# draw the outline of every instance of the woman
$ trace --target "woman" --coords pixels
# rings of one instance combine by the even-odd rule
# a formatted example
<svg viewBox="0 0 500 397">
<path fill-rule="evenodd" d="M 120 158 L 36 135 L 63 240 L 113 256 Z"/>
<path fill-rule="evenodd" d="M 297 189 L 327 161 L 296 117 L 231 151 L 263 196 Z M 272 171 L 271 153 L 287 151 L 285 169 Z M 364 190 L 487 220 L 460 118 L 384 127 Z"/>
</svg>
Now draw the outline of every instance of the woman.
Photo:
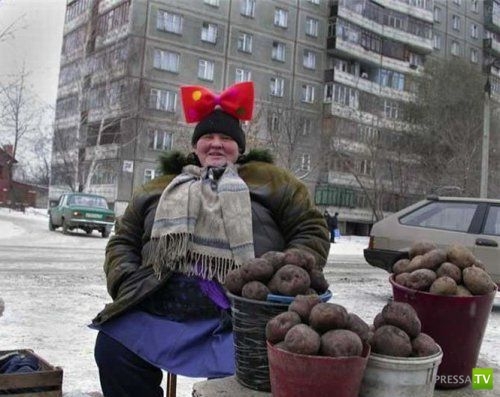
<svg viewBox="0 0 500 397">
<path fill-rule="evenodd" d="M 271 164 L 269 154 L 252 152 L 245 156 L 245 137 L 238 121 L 251 119 L 253 103 L 253 84 L 248 82 L 234 85 L 218 96 L 201 87 L 181 87 L 184 111 L 188 122 L 198 121 L 192 137 L 193 153 L 187 156 L 174 152 L 167 153 L 162 162 L 164 175 L 145 185 L 135 193 L 106 248 L 105 270 L 108 290 L 113 300 L 93 321 L 93 327 L 99 330 L 95 351 L 103 392 L 106 397 L 121 396 L 162 396 L 160 367 L 172 373 L 195 377 L 219 377 L 232 375 L 234 371 L 234 352 L 229 313 L 230 305 L 222 286 L 226 273 L 251 258 L 260 256 L 267 251 L 284 251 L 290 248 L 304 249 L 314 254 L 320 267 L 325 265 L 329 249 L 328 232 L 323 216 L 314 208 L 305 186 L 290 173 Z"/>
</svg>

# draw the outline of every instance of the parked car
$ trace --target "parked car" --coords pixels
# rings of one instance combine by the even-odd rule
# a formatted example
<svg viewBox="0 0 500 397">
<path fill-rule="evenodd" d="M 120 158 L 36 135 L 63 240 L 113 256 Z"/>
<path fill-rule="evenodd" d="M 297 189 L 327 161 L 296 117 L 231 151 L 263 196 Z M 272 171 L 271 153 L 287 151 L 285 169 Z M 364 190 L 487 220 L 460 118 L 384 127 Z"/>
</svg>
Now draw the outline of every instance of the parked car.
<svg viewBox="0 0 500 397">
<path fill-rule="evenodd" d="M 93 230 L 99 231 L 104 239 L 108 237 L 114 225 L 115 216 L 113 211 L 108 208 L 108 204 L 105 198 L 98 195 L 83 193 L 67 193 L 62 195 L 56 205 L 49 209 L 49 230 L 53 231 L 58 227 L 62 227 L 62 233 L 67 234 L 69 230 L 78 229 L 84 230 L 87 234 L 91 234 Z"/>
<path fill-rule="evenodd" d="M 421 240 L 433 241 L 440 248 L 444 248 L 453 243 L 458 243 L 470 249 L 473 253 L 484 265 L 494 282 L 500 285 L 500 200 L 490 199 L 431 196 L 383 219 L 373 225 L 370 235 L 369 247 L 364 250 L 364 257 L 369 264 L 392 272 L 392 266 L 398 260 L 408 256 L 408 250 L 413 242 Z"/>
</svg>

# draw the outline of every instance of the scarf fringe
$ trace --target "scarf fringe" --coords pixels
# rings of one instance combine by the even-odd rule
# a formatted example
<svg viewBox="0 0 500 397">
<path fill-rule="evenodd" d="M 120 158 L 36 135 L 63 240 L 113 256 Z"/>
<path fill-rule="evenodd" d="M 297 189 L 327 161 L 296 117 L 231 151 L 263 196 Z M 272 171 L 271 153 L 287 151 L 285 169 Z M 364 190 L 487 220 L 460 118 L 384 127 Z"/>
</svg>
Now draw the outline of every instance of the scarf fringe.
<svg viewBox="0 0 500 397">
<path fill-rule="evenodd" d="M 153 266 L 154 274 L 161 280 L 164 273 L 177 272 L 188 275 L 197 276 L 208 280 L 215 279 L 224 284 L 226 274 L 230 271 L 240 266 L 243 263 L 237 263 L 234 258 L 225 258 L 218 256 L 206 255 L 208 254 L 193 251 L 190 243 L 192 239 L 192 235 L 188 233 L 179 233 L 162 236 L 151 240 L 153 247 L 146 263 Z"/>
</svg>

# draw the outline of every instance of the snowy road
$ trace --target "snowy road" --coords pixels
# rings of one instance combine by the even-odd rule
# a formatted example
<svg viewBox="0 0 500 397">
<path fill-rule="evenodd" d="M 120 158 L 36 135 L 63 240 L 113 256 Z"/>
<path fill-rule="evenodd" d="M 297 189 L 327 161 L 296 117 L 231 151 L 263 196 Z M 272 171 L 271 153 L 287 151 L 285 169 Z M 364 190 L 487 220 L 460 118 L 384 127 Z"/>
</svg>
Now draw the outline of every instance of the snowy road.
<svg viewBox="0 0 500 397">
<path fill-rule="evenodd" d="M 96 232 L 88 237 L 84 232 L 64 235 L 59 231 L 52 232 L 48 230 L 47 219 L 44 215 L 11 213 L 0 208 L 0 294 L 6 305 L 4 316 L 0 318 L 0 351 L 18 348 L 31 348 L 51 363 L 63 367 L 64 371 L 63 389 L 66 397 L 79 397 L 90 392 L 100 391 L 97 371 L 93 358 L 93 348 L 95 332 L 86 327 L 91 319 L 109 300 L 106 290 L 102 266 L 106 241 Z M 366 264 L 361 253 L 366 244 L 366 239 L 342 237 L 338 243 L 332 245 L 330 259 L 325 271 L 333 293 L 333 300 L 370 322 L 392 295 L 387 273 Z M 482 346 L 481 357 L 496 367 L 500 365 L 500 312 L 493 311 Z M 181 397 L 191 396 L 192 383 L 199 380 L 179 377 L 177 395 Z"/>
</svg>

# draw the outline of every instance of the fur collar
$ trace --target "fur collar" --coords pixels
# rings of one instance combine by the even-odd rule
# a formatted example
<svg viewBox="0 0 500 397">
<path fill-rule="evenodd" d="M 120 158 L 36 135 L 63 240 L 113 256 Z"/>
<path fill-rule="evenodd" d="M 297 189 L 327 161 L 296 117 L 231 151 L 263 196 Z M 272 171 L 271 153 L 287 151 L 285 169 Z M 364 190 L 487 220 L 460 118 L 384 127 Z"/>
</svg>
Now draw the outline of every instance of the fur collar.
<svg viewBox="0 0 500 397">
<path fill-rule="evenodd" d="M 200 165 L 198 159 L 194 153 L 191 153 L 187 155 L 178 151 L 168 151 L 161 154 L 159 158 L 161 172 L 166 175 L 171 174 L 180 174 L 184 166 L 189 164 Z M 273 158 L 271 153 L 265 149 L 252 149 L 246 154 L 240 155 L 237 161 L 237 164 L 244 164 L 253 161 L 257 161 L 269 163 L 274 163 Z"/>
</svg>

